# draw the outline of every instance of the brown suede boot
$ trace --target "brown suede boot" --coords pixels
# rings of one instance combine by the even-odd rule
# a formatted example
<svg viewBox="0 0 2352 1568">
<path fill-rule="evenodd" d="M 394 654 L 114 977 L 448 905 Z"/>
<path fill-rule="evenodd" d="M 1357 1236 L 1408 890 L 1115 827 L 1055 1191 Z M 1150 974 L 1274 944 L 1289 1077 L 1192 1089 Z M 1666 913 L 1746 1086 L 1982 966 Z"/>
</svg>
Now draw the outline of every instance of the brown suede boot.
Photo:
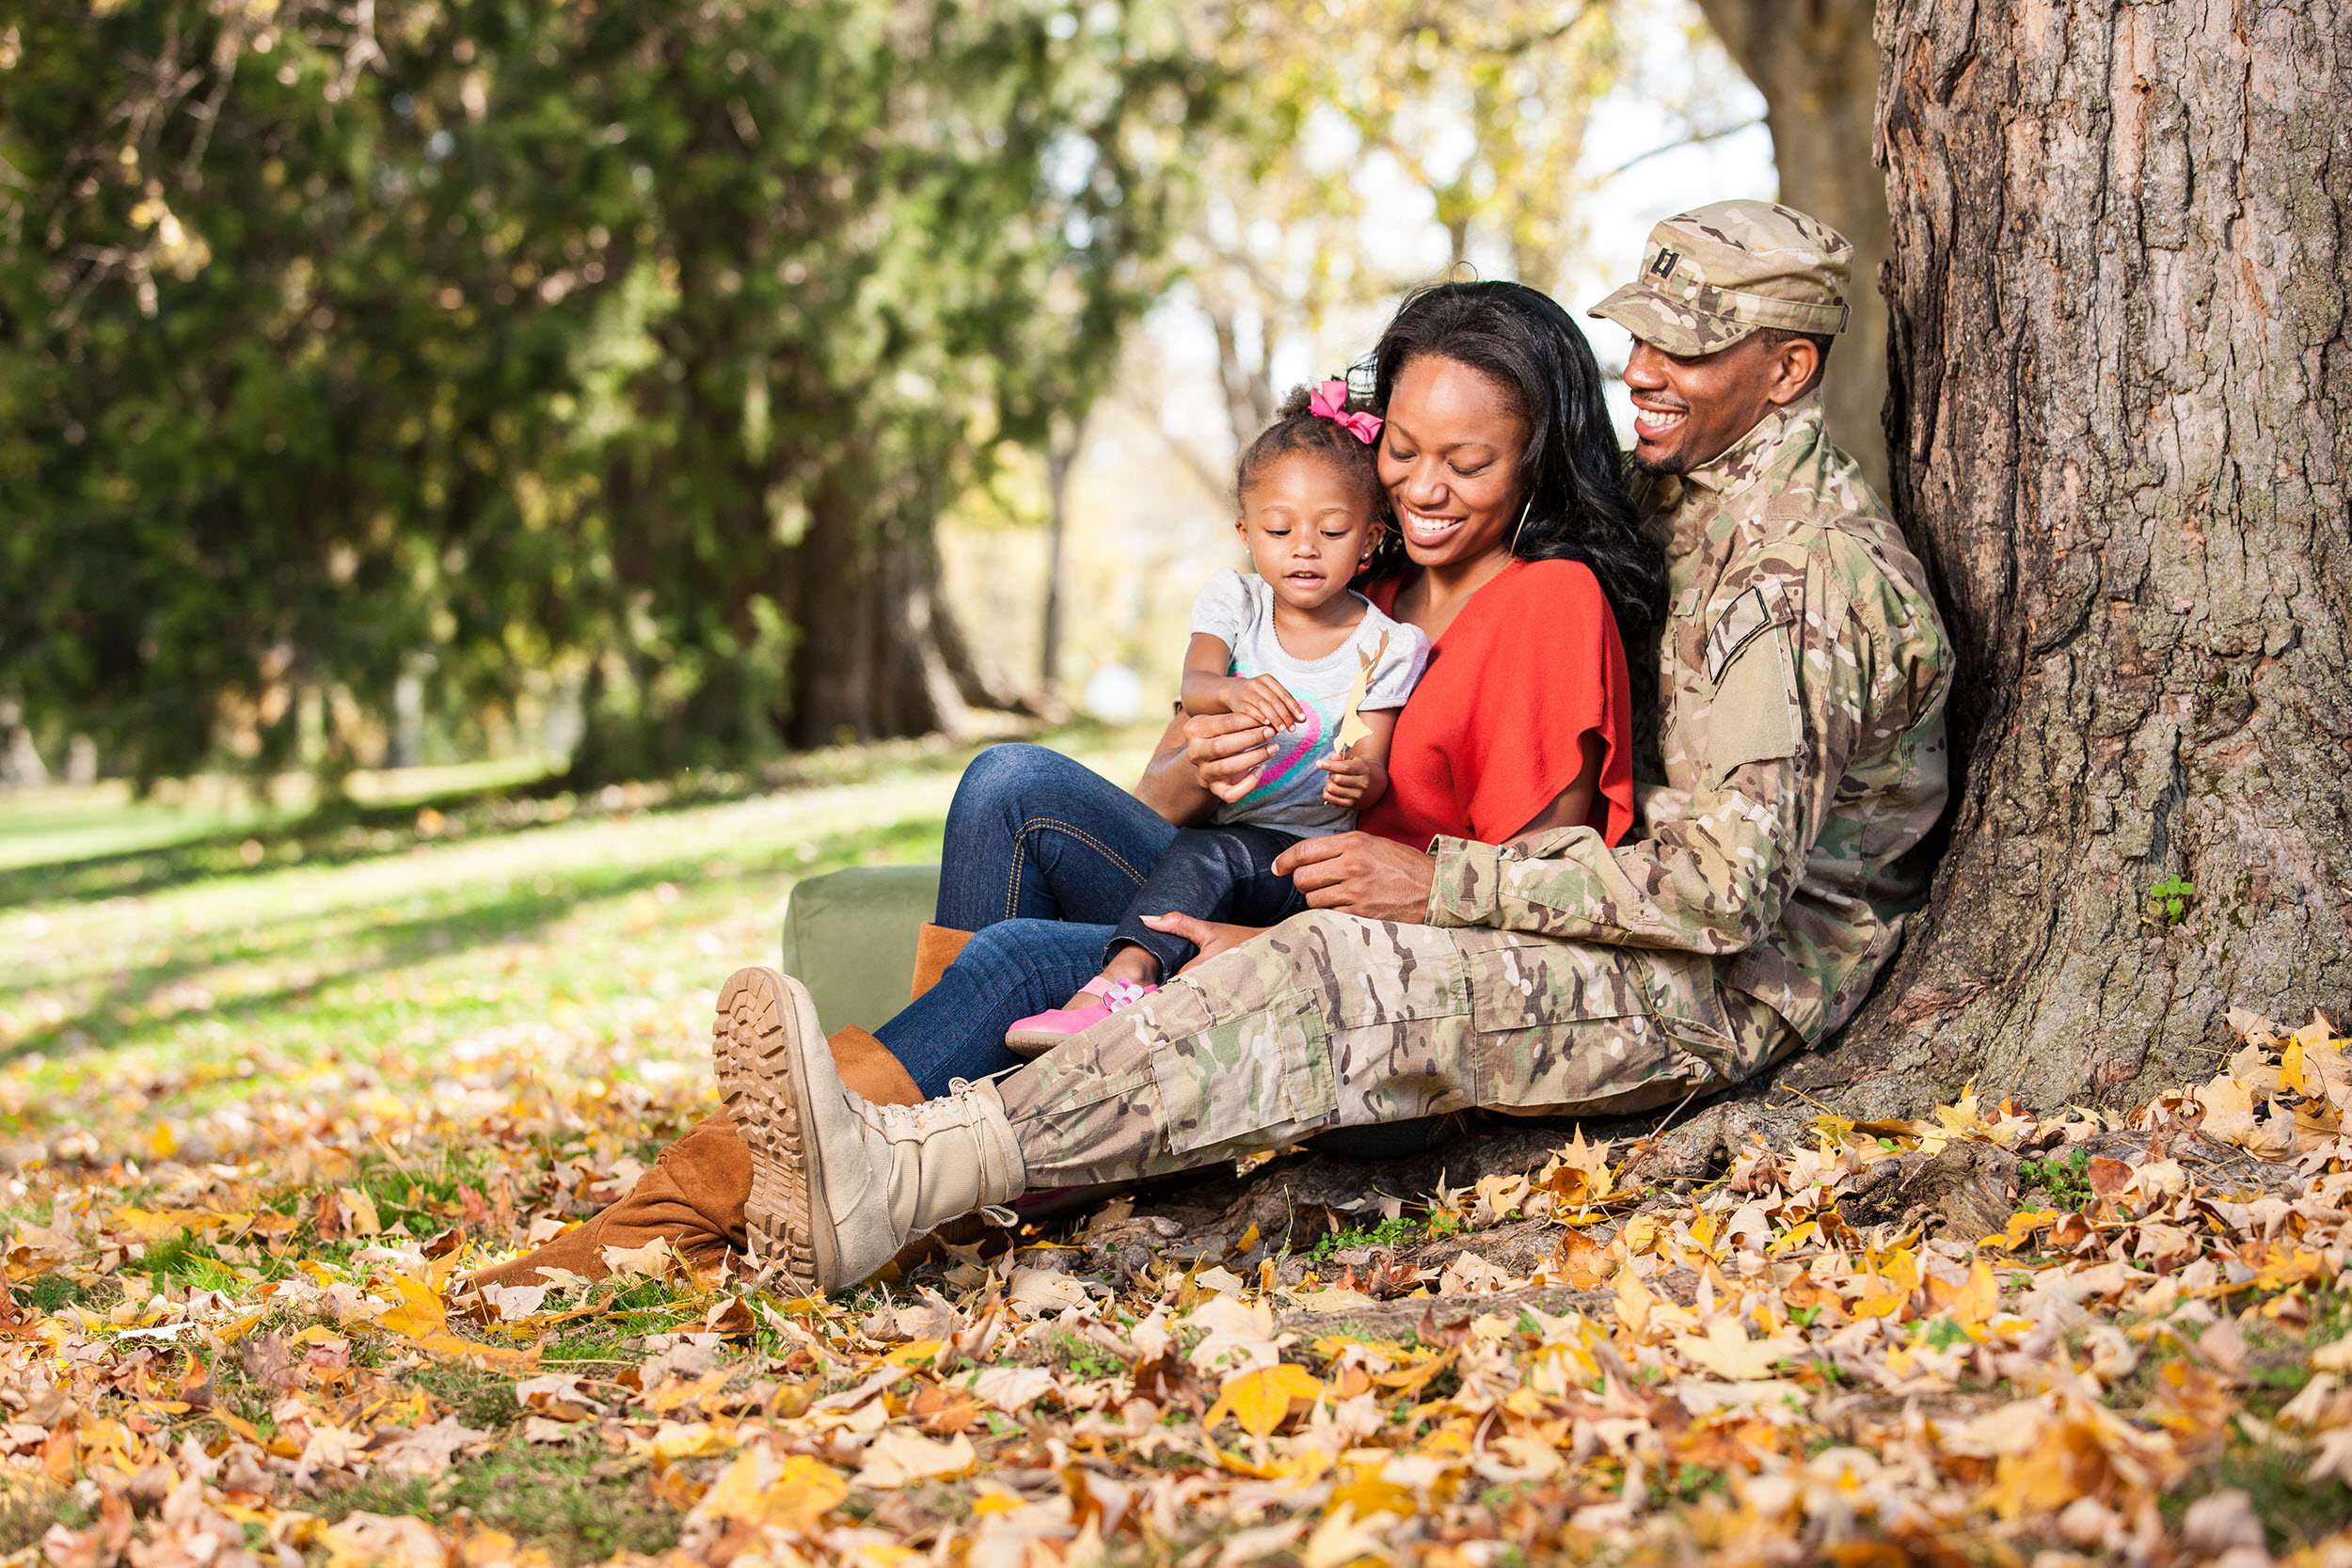
<svg viewBox="0 0 2352 1568">
<path fill-rule="evenodd" d="M 833 1034 L 829 1039 L 835 1068 L 846 1086 L 866 1100 L 878 1104 L 916 1105 L 924 1098 L 902 1064 L 877 1037 L 863 1030 L 850 1026 Z"/>
<path fill-rule="evenodd" d="M 918 999 L 936 984 L 947 967 L 951 965 L 974 934 L 927 922 L 919 928 L 915 959 L 909 1000 Z"/>
<path fill-rule="evenodd" d="M 665 1237 L 681 1258 L 701 1268 L 715 1267 L 746 1245 L 745 1203 L 751 1189 L 752 1157 L 729 1113 L 723 1111 L 702 1121 L 664 1151 L 629 1194 L 578 1227 L 526 1256 L 470 1276 L 461 1289 L 491 1285 L 532 1285 L 545 1282 L 538 1270 L 556 1267 L 596 1281 L 610 1274 L 602 1255 L 607 1247 L 635 1248 Z M 847 1027 L 828 1039 L 842 1083 L 876 1104 L 914 1105 L 923 1098 L 903 1067 L 876 1037 L 863 1030 Z"/>
<path fill-rule="evenodd" d="M 662 1152 L 654 1167 L 644 1174 L 630 1193 L 581 1225 L 525 1257 L 469 1276 L 463 1289 L 490 1285 L 533 1285 L 547 1282 L 538 1270 L 557 1267 L 596 1281 L 611 1273 L 602 1257 L 608 1247 L 635 1248 L 664 1237 L 682 1259 L 704 1268 L 719 1264 L 746 1243 L 744 1202 L 750 1191 L 751 1157 L 726 1111 L 706 1118 Z"/>
</svg>

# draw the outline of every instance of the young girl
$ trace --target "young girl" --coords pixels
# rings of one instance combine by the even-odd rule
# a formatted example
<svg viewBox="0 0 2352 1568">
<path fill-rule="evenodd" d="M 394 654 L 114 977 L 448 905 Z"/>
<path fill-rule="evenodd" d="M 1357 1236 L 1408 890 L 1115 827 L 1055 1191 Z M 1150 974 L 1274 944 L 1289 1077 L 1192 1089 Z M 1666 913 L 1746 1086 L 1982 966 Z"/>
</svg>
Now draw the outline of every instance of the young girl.
<svg viewBox="0 0 2352 1568">
<path fill-rule="evenodd" d="M 1392 620 L 1346 586 L 1370 559 L 1387 509 L 1375 465 L 1380 419 L 1347 407 L 1346 383 L 1332 379 L 1311 392 L 1298 388 L 1242 457 L 1236 483 L 1237 530 L 1249 551 L 1256 575 L 1226 571 L 1210 579 L 1196 602 L 1180 700 L 1188 714 L 1247 713 L 1275 732 L 1272 756 L 1256 773 L 1216 791 L 1221 801 L 1208 829 L 1182 830 L 1131 902 L 1105 950 L 1103 972 L 1062 1007 L 1016 1022 L 1005 1038 L 1016 1054 L 1035 1054 L 1147 994 L 1196 955 L 1194 944 L 1147 925 L 1145 918 L 1177 911 L 1214 921 L 1269 927 L 1309 907 L 1291 881 L 1270 870 L 1275 858 L 1298 839 L 1347 831 L 1388 790 L 1386 761 L 1397 714 L 1426 665 L 1430 642 L 1422 631 Z"/>
</svg>

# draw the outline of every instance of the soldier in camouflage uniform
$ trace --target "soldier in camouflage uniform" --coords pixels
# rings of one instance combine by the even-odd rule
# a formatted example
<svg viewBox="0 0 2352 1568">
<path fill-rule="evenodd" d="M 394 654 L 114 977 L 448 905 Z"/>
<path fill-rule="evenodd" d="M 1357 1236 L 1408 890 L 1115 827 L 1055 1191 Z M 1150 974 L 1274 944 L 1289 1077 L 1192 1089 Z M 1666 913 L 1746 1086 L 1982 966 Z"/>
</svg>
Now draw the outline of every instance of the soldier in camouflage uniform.
<svg viewBox="0 0 2352 1568">
<path fill-rule="evenodd" d="M 1836 1028 L 1858 1005 L 1924 891 L 1913 850 L 1944 807 L 1947 644 L 1919 566 L 1852 463 L 1824 439 L 1817 380 L 1828 337 L 1842 329 L 1850 245 L 1814 219 L 1772 204 L 1734 201 L 1672 218 L 1653 230 L 1639 277 L 1595 309 L 1632 331 L 1639 501 L 1667 543 L 1672 617 L 1662 643 L 1658 726 L 1664 779 L 1644 788 L 1642 835 L 1613 849 L 1588 826 L 1550 830 L 1502 846 L 1439 838 L 1425 860 L 1390 846 L 1427 879 L 1425 923 L 1371 919 L 1321 907 L 1213 958 L 1006 1078 L 914 1105 L 878 1105 L 844 1088 L 804 990 L 769 970 L 739 971 L 723 993 L 716 1035 L 719 1078 L 753 1159 L 744 1224 L 752 1247 L 805 1288 L 837 1288 L 867 1277 L 911 1236 L 1030 1189 L 1158 1175 L 1290 1143 L 1315 1132 L 1473 1107 L 1533 1115 L 1640 1110 L 1735 1083 Z"/>
</svg>

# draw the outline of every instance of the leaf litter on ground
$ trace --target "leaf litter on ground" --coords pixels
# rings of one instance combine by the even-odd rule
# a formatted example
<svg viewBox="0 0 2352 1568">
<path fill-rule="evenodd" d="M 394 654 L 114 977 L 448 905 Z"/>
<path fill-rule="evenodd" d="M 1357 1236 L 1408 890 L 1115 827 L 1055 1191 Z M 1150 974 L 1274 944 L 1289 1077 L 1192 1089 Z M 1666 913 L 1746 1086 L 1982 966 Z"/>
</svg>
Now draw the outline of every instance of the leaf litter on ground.
<svg viewBox="0 0 2352 1568">
<path fill-rule="evenodd" d="M 1800 1138 L 1740 1148 L 1720 1180 L 1683 1191 L 1649 1185 L 1634 1150 L 1575 1135 L 1534 1167 L 1363 1202 L 1358 1244 L 1287 1249 L 1254 1233 L 1212 1253 L 1154 1212 L 1152 1187 L 996 1246 L 963 1243 L 859 1291 L 799 1300 L 745 1275 L 695 1272 L 664 1247 L 608 1256 L 613 1277 L 458 1293 L 464 1274 L 545 1241 L 627 1191 L 662 1142 L 707 1109 L 707 1074 L 630 1072 L 643 1035 L 492 1023 L 438 1064 L 358 1050 L 288 1070 L 199 1116 L 153 1117 L 179 1081 L 151 1054 L 93 1068 L 72 1096 L 18 1097 L 0 1336 L 0 1555 L 54 1568 L 579 1562 L 1081 1568 L 1115 1558 L 1193 1568 L 1420 1562 L 1472 1568 L 1528 1560 L 2352 1564 L 2351 1062 L 2325 1019 L 2296 1029 L 2237 1014 L 2238 1047 L 2214 1079 L 2120 1117 L 1962 1098 L 1915 1119 L 1867 1123 L 1824 1114 Z M 2011 1159 L 2043 1184 L 2000 1199 L 1982 1235 L 1901 1197 L 1922 1160 Z M 1142 1263 L 1095 1269 L 1104 1235 L 1143 1239 Z"/>
</svg>

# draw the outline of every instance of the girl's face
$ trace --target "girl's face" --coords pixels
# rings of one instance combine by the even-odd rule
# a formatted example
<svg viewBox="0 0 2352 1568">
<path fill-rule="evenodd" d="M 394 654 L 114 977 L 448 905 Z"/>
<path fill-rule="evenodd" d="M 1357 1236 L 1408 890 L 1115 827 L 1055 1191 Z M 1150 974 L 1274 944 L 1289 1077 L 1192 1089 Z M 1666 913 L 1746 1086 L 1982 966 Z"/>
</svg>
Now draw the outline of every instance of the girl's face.
<svg viewBox="0 0 2352 1568">
<path fill-rule="evenodd" d="M 1235 522 L 1260 577 L 1273 587 L 1279 599 L 1299 610 L 1315 610 L 1340 595 L 1372 548 L 1376 501 L 1360 482 L 1343 473 L 1335 463 L 1305 453 L 1292 451 L 1263 467 L 1243 499 L 1244 514 Z"/>
<path fill-rule="evenodd" d="M 1519 469 L 1531 430 L 1502 388 L 1486 376 L 1449 358 L 1423 356 L 1410 361 L 1399 374 L 1390 399 L 1377 458 L 1380 479 L 1391 499 L 1407 553 L 1415 563 L 1426 567 L 1466 563 L 1507 548 L 1524 497 Z"/>
</svg>

